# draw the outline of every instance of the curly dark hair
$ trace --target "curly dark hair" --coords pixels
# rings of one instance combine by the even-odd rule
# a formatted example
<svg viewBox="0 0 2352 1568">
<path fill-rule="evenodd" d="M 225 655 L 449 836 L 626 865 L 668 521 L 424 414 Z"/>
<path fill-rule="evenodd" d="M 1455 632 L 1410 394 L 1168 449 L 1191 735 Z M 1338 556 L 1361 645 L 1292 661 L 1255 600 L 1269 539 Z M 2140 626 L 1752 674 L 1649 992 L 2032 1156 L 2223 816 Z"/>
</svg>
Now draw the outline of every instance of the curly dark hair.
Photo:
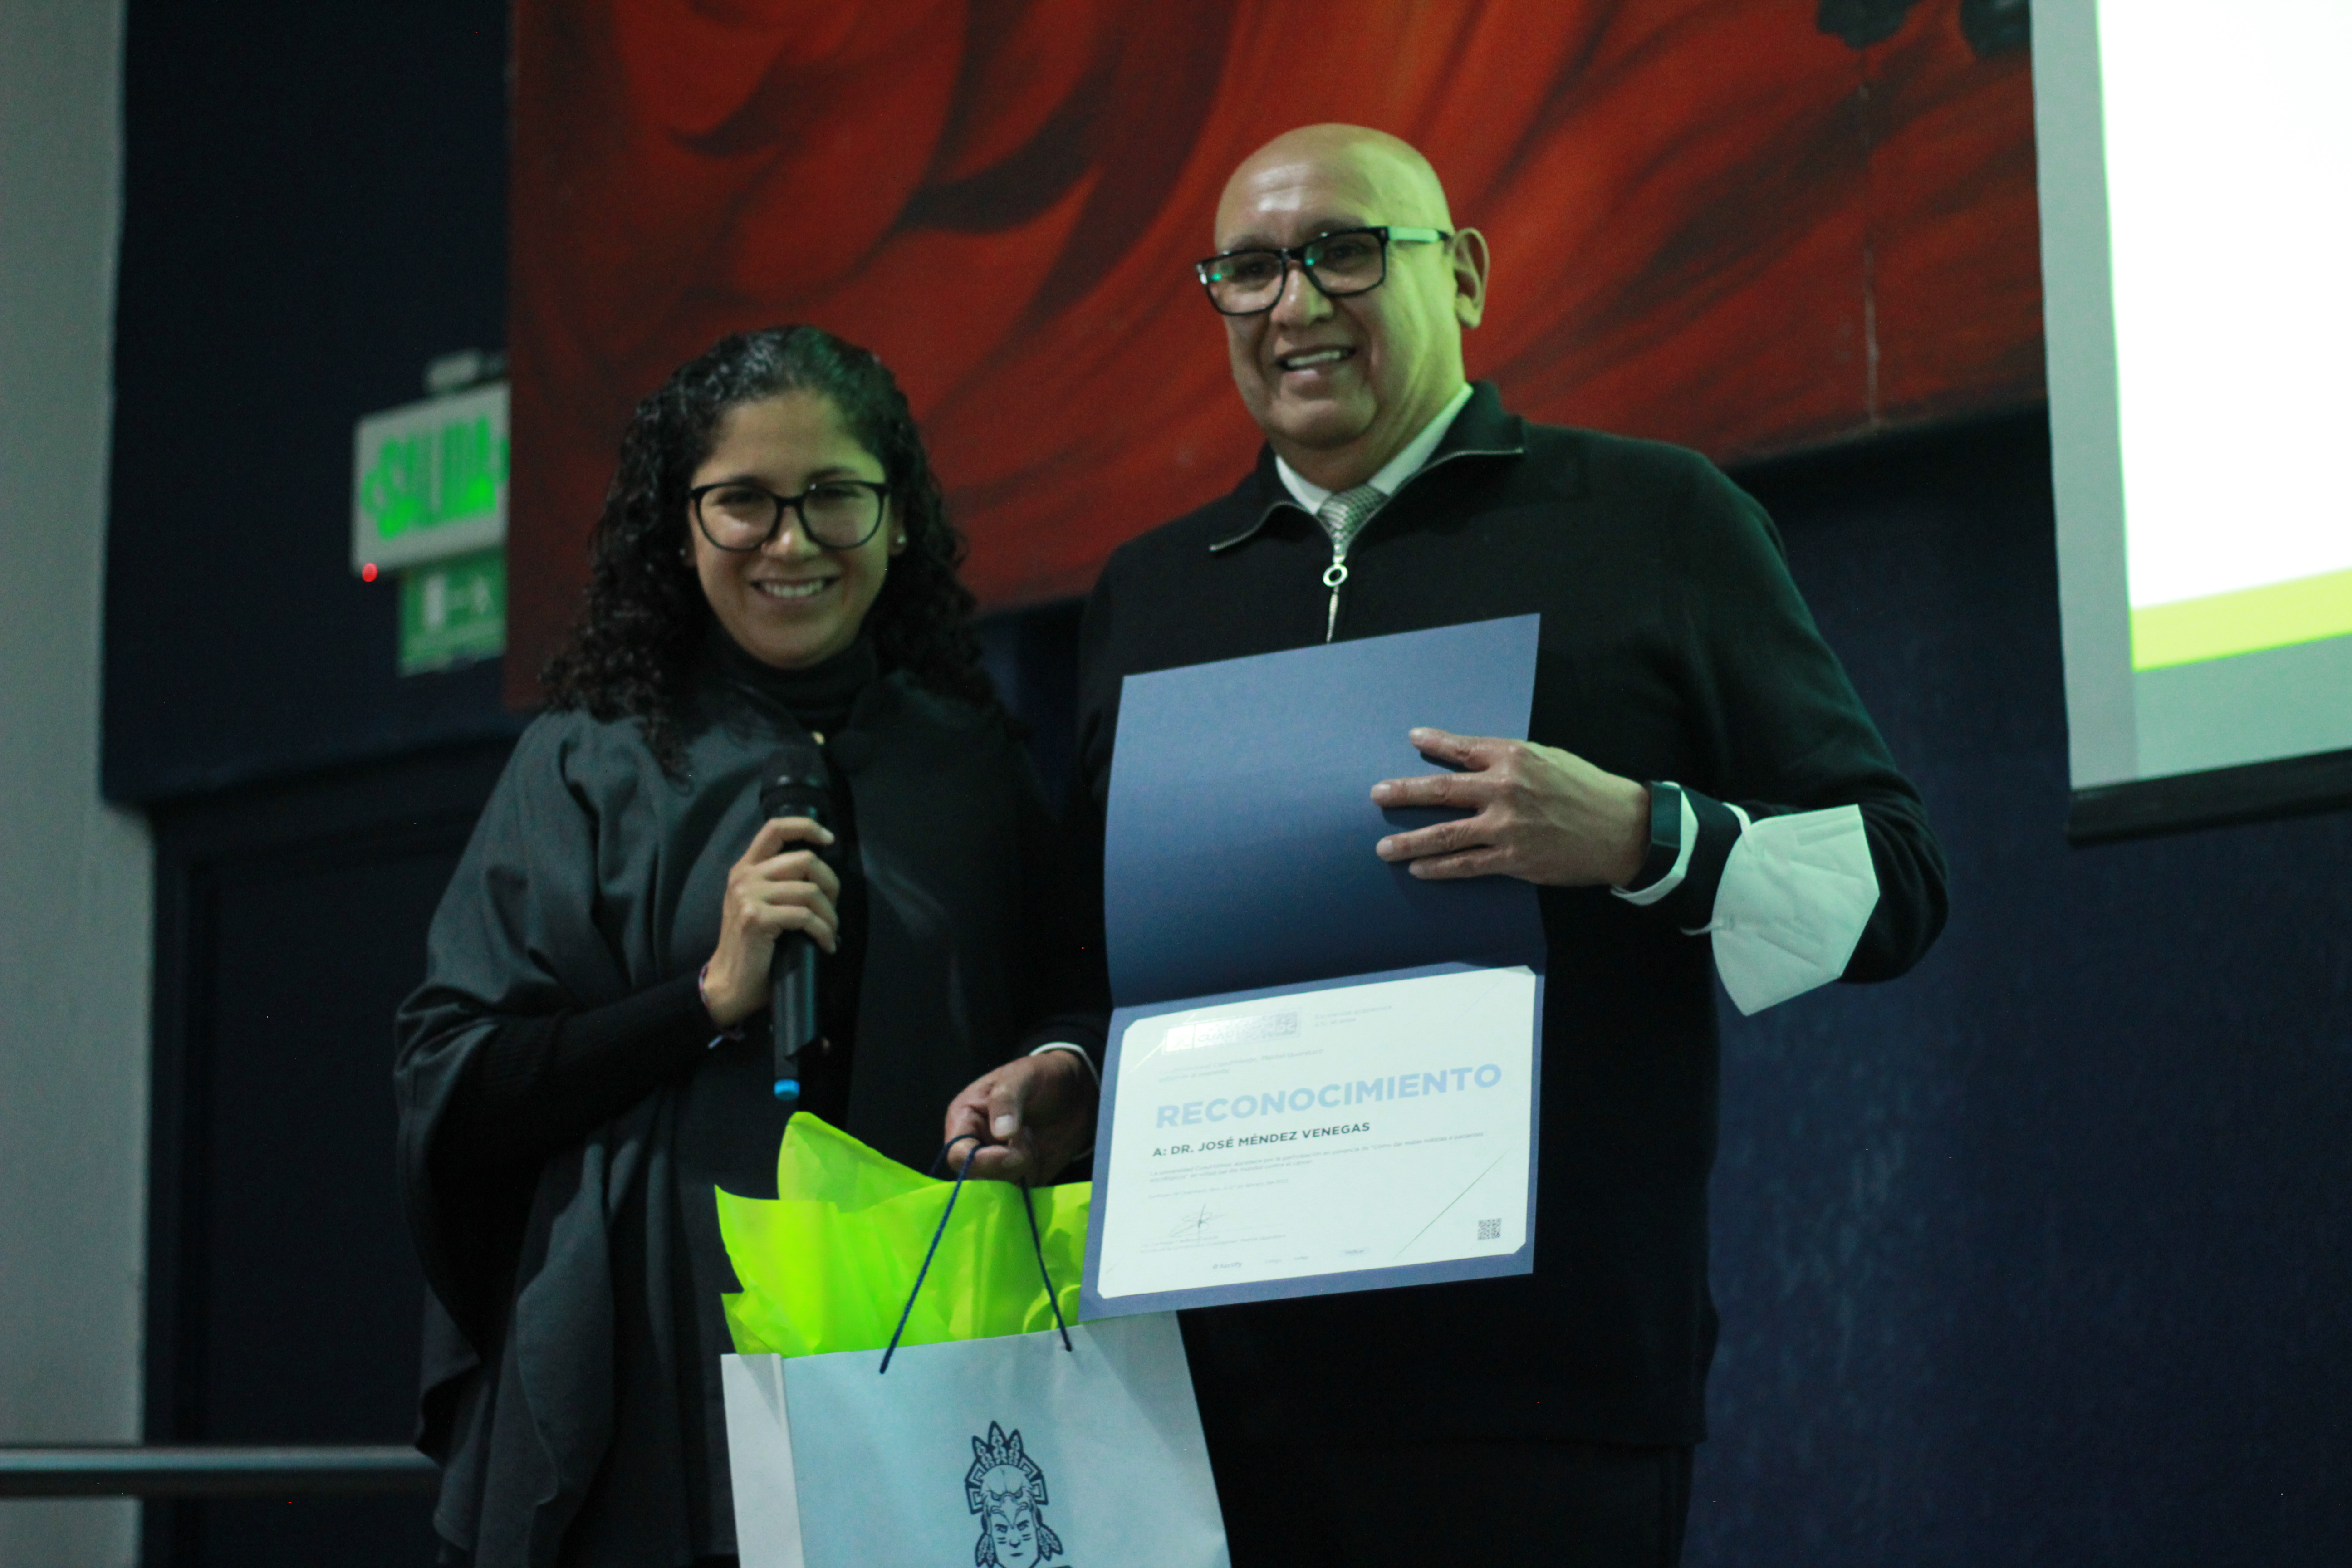
<svg viewBox="0 0 2352 1568">
<path fill-rule="evenodd" d="M 903 669 L 919 684 L 1001 715 L 1003 710 L 969 624 L 975 602 L 958 576 L 967 542 L 951 524 L 907 400 L 888 370 L 875 354 L 810 325 L 787 325 L 730 335 L 680 369 L 636 407 L 623 438 L 619 463 L 593 535 L 589 591 L 570 638 L 542 668 L 541 691 L 551 709 L 583 709 L 600 720 L 635 718 L 664 769 L 680 772 L 704 642 L 714 619 L 688 552 L 687 491 L 692 474 L 709 456 L 725 414 L 738 405 L 802 390 L 829 397 L 856 439 L 882 464 L 907 540 L 866 618 L 883 669 Z"/>
</svg>

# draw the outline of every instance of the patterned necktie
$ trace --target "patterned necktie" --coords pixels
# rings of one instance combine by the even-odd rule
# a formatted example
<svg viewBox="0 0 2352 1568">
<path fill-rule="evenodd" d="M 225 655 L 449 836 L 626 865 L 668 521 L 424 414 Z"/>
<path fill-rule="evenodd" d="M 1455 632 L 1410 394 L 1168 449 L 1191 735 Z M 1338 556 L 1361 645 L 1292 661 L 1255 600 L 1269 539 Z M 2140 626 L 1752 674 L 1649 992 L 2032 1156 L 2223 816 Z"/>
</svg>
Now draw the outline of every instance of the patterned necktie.
<svg viewBox="0 0 2352 1568">
<path fill-rule="evenodd" d="M 1322 578 L 1330 596 L 1327 617 L 1326 642 L 1334 639 L 1342 588 L 1349 574 L 1345 557 L 1356 535 L 1388 497 L 1370 483 L 1328 496 L 1317 510 L 1318 519 L 1332 543 L 1333 557 Z"/>
<path fill-rule="evenodd" d="M 1343 559 L 1354 539 L 1370 518 L 1387 499 L 1386 494 L 1369 483 L 1328 496 L 1317 511 L 1318 519 L 1332 543 L 1335 560 Z"/>
</svg>

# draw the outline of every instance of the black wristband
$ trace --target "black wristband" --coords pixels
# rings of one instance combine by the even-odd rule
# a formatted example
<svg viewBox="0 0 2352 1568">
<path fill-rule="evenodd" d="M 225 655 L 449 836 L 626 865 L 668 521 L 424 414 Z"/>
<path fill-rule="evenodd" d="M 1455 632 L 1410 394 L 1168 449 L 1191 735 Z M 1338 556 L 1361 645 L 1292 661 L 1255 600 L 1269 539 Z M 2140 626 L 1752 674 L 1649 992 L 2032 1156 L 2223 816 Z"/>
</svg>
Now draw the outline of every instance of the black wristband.
<svg viewBox="0 0 2352 1568">
<path fill-rule="evenodd" d="M 1693 931 L 1709 925 L 1713 919 L 1716 897 L 1730 852 L 1742 834 L 1741 820 L 1729 806 L 1696 790 L 1684 790 L 1684 802 L 1691 810 L 1697 827 L 1681 883 L 1648 908 L 1672 921 L 1678 929 Z"/>
<path fill-rule="evenodd" d="M 1638 893 L 1655 885 L 1670 873 L 1680 857 L 1683 840 L 1682 792 L 1677 784 L 1654 781 L 1647 785 L 1651 795 L 1649 843 L 1644 860 L 1636 877 L 1621 890 Z"/>
</svg>

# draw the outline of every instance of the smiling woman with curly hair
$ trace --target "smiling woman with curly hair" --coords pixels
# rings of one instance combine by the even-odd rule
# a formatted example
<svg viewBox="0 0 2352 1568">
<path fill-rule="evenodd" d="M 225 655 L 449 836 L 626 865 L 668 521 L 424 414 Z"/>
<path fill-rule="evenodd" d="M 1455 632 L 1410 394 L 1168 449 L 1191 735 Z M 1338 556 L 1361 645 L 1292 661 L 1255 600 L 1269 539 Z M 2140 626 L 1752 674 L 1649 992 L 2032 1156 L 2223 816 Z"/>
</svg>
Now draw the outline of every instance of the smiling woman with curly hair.
<svg viewBox="0 0 2352 1568">
<path fill-rule="evenodd" d="M 718 1357 L 729 1345 L 719 1297 L 736 1288 L 717 1228 L 713 1187 L 772 1197 L 777 1145 L 788 1115 L 807 1108 L 904 1163 L 929 1164 L 951 1103 L 1012 1114 L 1024 1127 L 985 1173 L 1050 1177 L 1090 1127 L 1102 1007 L 1071 941 L 1054 830 L 1014 730 L 979 665 L 954 531 L 903 395 L 876 356 L 812 327 L 734 334 L 678 371 L 635 410 L 594 536 L 591 585 L 574 635 L 544 675 L 549 707 L 520 740 L 434 921 L 425 982 L 401 1010 L 396 1066 L 404 1193 L 433 1295 L 423 1400 L 423 1443 L 445 1466 L 437 1521 L 445 1562 L 485 1567 L 731 1561 L 734 1543 Z M 804 938 L 820 949 L 819 1039 L 801 1058 L 799 1100 L 779 1101 L 764 1012 L 777 942 Z M 824 821 L 762 814 L 762 769 L 788 744 L 820 748 L 830 773 Z"/>
<path fill-rule="evenodd" d="M 591 587 L 570 641 L 545 667 L 541 689 L 551 708 L 582 708 L 600 719 L 637 719 L 656 755 L 675 763 L 694 696 L 697 667 L 712 615 L 679 527 L 689 479 L 707 454 L 721 419 L 735 407 L 799 391 L 831 402 L 856 441 L 881 465 L 905 542 L 866 621 L 883 669 L 905 669 L 919 685 L 989 710 L 997 703 L 968 623 L 975 601 L 956 575 L 966 550 L 961 534 L 950 524 L 910 410 L 890 374 L 873 354 L 803 325 L 731 336 L 678 371 L 635 411 L 593 536 Z"/>
</svg>

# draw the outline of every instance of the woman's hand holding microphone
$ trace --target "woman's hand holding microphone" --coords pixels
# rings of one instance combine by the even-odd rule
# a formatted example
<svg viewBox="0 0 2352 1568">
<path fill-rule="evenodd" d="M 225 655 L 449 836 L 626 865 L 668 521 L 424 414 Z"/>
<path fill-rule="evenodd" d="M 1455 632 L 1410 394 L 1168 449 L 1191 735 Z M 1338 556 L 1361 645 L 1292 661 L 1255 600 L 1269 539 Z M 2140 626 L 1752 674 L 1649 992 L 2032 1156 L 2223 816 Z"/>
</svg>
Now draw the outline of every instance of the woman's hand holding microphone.
<svg viewBox="0 0 2352 1568">
<path fill-rule="evenodd" d="M 816 851 L 834 843 L 832 832 L 804 817 L 783 817 L 764 823 L 728 875 L 719 943 L 703 977 L 703 995 L 713 1022 L 727 1030 L 768 1006 L 774 945 L 785 934 L 806 933 L 828 954 L 836 949 L 838 877 Z M 1053 1051 L 1008 1062 L 971 1084 L 947 1110 L 948 1138 L 978 1137 L 983 1144 L 971 1174 L 997 1180 L 1050 1180 L 1085 1144 L 1093 1128 L 1097 1091 L 1088 1065 L 1067 1051 Z"/>
<path fill-rule="evenodd" d="M 819 857 L 817 849 L 834 843 L 833 833 L 805 817 L 785 817 L 764 822 L 730 872 L 723 902 L 719 940 L 703 977 L 703 996 L 714 1023 L 728 1030 L 769 1005 L 770 976 L 775 943 L 782 936 L 805 932 L 828 955 L 837 947 L 838 877 Z M 815 847 L 793 849 L 794 843 Z"/>
</svg>

